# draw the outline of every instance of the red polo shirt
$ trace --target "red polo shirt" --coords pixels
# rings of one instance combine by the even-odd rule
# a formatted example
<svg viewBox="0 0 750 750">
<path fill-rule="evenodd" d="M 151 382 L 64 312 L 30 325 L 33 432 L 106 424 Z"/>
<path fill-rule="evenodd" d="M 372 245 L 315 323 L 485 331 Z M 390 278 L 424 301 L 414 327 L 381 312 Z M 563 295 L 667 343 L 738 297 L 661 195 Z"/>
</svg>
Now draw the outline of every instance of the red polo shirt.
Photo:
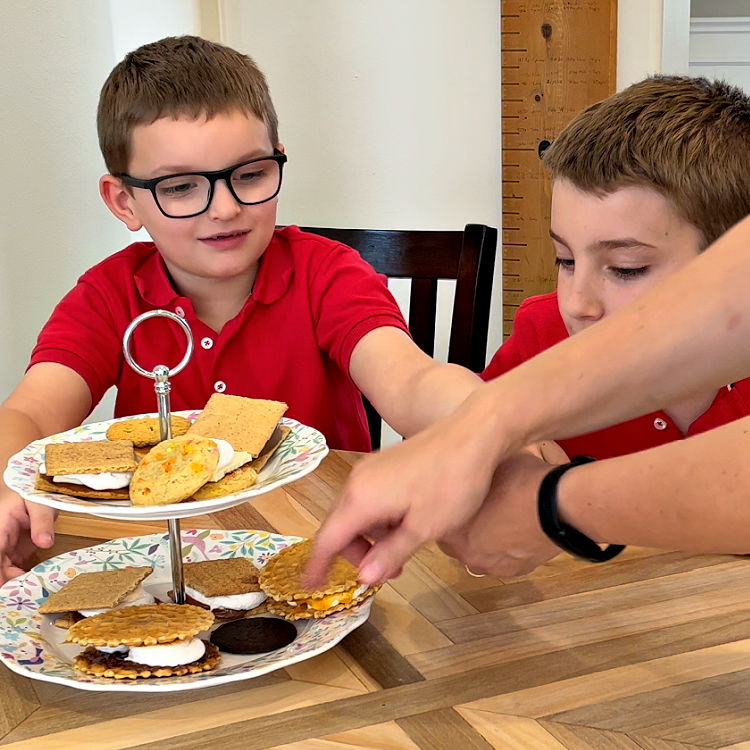
<svg viewBox="0 0 750 750">
<path fill-rule="evenodd" d="M 88 270 L 55 309 L 40 334 L 29 365 L 52 361 L 68 366 L 85 378 L 95 405 L 112 384 L 118 387 L 115 416 L 157 411 L 153 380 L 136 374 L 124 360 L 121 347 L 125 329 L 137 315 L 158 308 L 170 310 L 186 318 L 192 330 L 196 347 L 192 358 L 184 370 L 171 379 L 171 409 L 200 409 L 214 391 L 284 401 L 290 406 L 286 415 L 321 430 L 331 447 L 367 451 L 371 443 L 360 393 L 348 375 L 352 349 L 367 332 L 385 325 L 409 331 L 383 277 L 375 272 L 353 249 L 291 226 L 277 230 L 262 258 L 252 294 L 238 315 L 217 333 L 196 317 L 191 300 L 175 292 L 161 257 L 153 243 L 135 243 Z M 158 317 L 139 326 L 130 343 L 135 361 L 150 371 L 156 364 L 177 365 L 185 352 L 185 334 L 176 323 Z"/>
<path fill-rule="evenodd" d="M 558 441 L 569 456 L 588 455 L 601 459 L 632 453 L 698 434 L 746 416 L 750 415 L 750 377 L 732 385 L 720 389 L 710 407 L 691 424 L 685 436 L 665 412 L 659 411 L 601 430 L 577 437 Z M 514 321 L 513 333 L 497 352 L 481 376 L 485 380 L 493 379 L 568 337 L 568 332 L 560 315 L 556 293 L 527 298 L 520 307 Z"/>
</svg>

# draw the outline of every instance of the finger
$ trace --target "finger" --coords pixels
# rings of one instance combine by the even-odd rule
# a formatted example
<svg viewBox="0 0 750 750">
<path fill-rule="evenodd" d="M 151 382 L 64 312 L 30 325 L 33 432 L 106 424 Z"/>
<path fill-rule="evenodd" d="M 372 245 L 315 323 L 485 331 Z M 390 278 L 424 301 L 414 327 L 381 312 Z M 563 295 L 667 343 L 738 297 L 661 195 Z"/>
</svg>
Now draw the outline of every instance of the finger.
<svg viewBox="0 0 750 750">
<path fill-rule="evenodd" d="M 383 539 L 375 543 L 363 560 L 360 566 L 360 579 L 362 583 L 369 585 L 379 584 L 399 574 L 402 568 L 412 555 L 426 540 L 422 535 L 414 532 L 405 524 L 401 524 Z"/>
<path fill-rule="evenodd" d="M 308 562 L 302 577 L 305 586 L 313 587 L 322 583 L 333 559 L 343 550 L 349 549 L 361 535 L 361 522 L 349 518 L 349 514 L 344 506 L 339 505 L 324 523 L 316 536 Z"/>
<path fill-rule="evenodd" d="M 11 579 L 22 575 L 25 571 L 21 568 L 9 562 L 3 562 L 0 566 L 0 585 Z"/>
<path fill-rule="evenodd" d="M 340 552 L 341 556 L 346 559 L 354 565 L 358 567 L 364 557 L 370 549 L 373 544 L 363 537 L 358 537 Z"/>
<path fill-rule="evenodd" d="M 29 502 L 26 507 L 29 517 L 29 523 L 31 539 L 37 547 L 44 548 L 48 548 L 52 546 L 54 542 L 54 524 L 55 514 L 52 508 Z"/>
</svg>

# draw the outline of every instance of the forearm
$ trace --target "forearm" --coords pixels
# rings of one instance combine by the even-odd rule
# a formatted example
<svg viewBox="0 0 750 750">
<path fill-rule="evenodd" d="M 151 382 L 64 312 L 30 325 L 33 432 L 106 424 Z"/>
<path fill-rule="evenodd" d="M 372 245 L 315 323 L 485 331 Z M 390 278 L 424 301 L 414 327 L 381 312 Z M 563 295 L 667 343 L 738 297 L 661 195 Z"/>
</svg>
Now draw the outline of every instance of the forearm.
<svg viewBox="0 0 750 750">
<path fill-rule="evenodd" d="M 544 438 L 558 439 L 600 428 L 678 402 L 705 388 L 718 387 L 750 374 L 750 306 L 747 302 L 747 281 L 750 277 L 750 217 L 726 234 L 696 259 L 666 281 L 619 312 L 537 356 L 487 385 L 469 404 L 475 412 L 491 416 L 492 424 L 485 424 L 488 434 L 504 434 L 507 445 L 498 446 L 498 461 L 511 448 Z"/>
<path fill-rule="evenodd" d="M 473 392 L 483 384 L 477 375 L 462 367 L 452 364 L 439 363 L 428 359 L 425 367 L 414 372 L 410 378 L 401 384 L 398 396 L 390 400 L 381 413 L 386 422 L 401 435 L 408 437 L 424 429 L 437 420 L 449 415 Z"/>
<path fill-rule="evenodd" d="M 597 541 L 700 552 L 750 553 L 750 504 L 746 490 L 750 483 L 750 462 L 737 460 L 750 446 L 750 417 L 683 441 L 677 441 L 651 450 L 577 467 L 564 475 L 558 486 L 558 506 L 563 519 Z"/>
</svg>

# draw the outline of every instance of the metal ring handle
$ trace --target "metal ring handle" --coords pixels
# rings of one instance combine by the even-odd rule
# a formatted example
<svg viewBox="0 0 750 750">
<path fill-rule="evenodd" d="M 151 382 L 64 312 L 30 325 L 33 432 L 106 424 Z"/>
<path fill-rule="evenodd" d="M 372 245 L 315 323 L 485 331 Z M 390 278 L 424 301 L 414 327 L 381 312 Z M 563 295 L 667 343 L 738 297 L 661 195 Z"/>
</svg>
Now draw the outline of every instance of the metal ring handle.
<svg viewBox="0 0 750 750">
<path fill-rule="evenodd" d="M 130 351 L 130 341 L 135 330 L 142 322 L 153 317 L 163 317 L 168 318 L 180 324 L 186 334 L 187 344 L 187 350 L 182 360 L 173 368 L 169 369 L 168 376 L 172 377 L 182 371 L 189 361 L 193 353 L 194 347 L 194 342 L 191 328 L 183 318 L 170 311 L 162 309 L 156 309 L 142 314 L 135 318 L 126 329 L 123 339 L 123 351 L 125 359 L 132 369 L 141 375 L 156 380 L 157 376 L 155 371 L 147 371 L 135 362 Z"/>
</svg>

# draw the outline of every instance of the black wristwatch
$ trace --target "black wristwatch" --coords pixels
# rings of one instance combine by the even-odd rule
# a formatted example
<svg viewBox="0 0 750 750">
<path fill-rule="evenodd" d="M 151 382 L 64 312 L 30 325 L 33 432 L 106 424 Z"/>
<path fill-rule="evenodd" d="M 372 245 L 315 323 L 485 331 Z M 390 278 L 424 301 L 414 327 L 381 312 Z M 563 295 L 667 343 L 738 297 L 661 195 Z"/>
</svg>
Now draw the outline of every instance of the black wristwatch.
<svg viewBox="0 0 750 750">
<path fill-rule="evenodd" d="M 623 545 L 610 545 L 603 549 L 600 545 L 584 534 L 561 520 L 558 513 L 557 486 L 560 479 L 565 472 L 572 468 L 596 460 L 589 456 L 579 456 L 572 459 L 570 463 L 564 464 L 556 467 L 547 474 L 542 481 L 538 491 L 538 514 L 541 527 L 545 533 L 555 544 L 568 553 L 592 562 L 604 562 L 613 558 L 625 548 Z"/>
</svg>

